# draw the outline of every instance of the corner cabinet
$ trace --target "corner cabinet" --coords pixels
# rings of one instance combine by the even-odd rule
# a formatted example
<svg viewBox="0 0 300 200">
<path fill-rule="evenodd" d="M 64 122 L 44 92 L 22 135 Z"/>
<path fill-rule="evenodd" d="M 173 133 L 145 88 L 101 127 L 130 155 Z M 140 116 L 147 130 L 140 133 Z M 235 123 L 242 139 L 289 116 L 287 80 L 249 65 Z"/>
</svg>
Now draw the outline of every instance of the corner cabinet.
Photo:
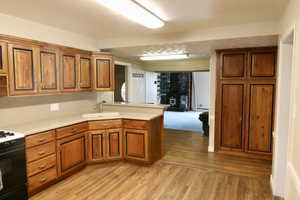
<svg viewBox="0 0 300 200">
<path fill-rule="evenodd" d="M 94 77 L 93 75 L 94 80 L 93 89 L 96 91 L 113 91 L 114 89 L 114 67 L 113 56 L 110 54 L 96 53 L 94 54 L 93 55 L 93 71 Z"/>
<path fill-rule="evenodd" d="M 144 130 L 129 129 L 125 129 L 124 131 L 125 143 L 125 158 L 131 159 L 135 160 L 148 161 L 148 146 L 149 140 L 148 131 Z"/>
<path fill-rule="evenodd" d="M 116 129 L 112 129 L 100 130 L 90 131 L 89 134 L 89 150 L 90 148 L 89 157 L 89 162 L 97 162 L 102 161 L 115 160 L 122 159 L 123 157 L 123 137 L 122 130 L 123 129 L 120 128 Z"/>
</svg>

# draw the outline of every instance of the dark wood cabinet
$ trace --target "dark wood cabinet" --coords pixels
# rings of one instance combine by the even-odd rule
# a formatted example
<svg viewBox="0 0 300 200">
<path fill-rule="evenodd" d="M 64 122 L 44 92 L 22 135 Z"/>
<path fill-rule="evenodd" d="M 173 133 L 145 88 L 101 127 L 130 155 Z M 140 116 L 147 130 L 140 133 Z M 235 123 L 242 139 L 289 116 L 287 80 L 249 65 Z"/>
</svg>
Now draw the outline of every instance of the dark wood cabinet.
<svg viewBox="0 0 300 200">
<path fill-rule="evenodd" d="M 90 56 L 79 56 L 79 89 L 82 90 L 91 90 L 92 88 L 92 69 L 91 60 Z"/>
<path fill-rule="evenodd" d="M 15 44 L 8 44 L 9 66 L 9 93 L 11 96 L 18 95 L 23 95 L 36 94 L 38 91 L 37 79 L 38 75 L 37 73 L 38 55 L 38 48 L 33 46 L 26 46 Z"/>
<path fill-rule="evenodd" d="M 146 130 L 126 129 L 124 130 L 125 144 L 125 158 L 130 158 L 130 159 L 147 161 L 148 159 L 148 133 Z"/>
<path fill-rule="evenodd" d="M 61 69 L 62 81 L 62 91 L 76 91 L 77 87 L 77 74 L 76 59 L 76 55 L 74 54 L 69 54 L 63 53 L 62 56 L 62 62 L 61 66 L 62 70 Z"/>
<path fill-rule="evenodd" d="M 86 164 L 86 155 L 87 151 L 86 140 L 86 133 L 81 133 L 79 134 L 74 135 L 58 140 L 57 143 L 57 149 L 58 167 L 58 171 L 59 175 L 62 175 L 79 168 Z"/>
<path fill-rule="evenodd" d="M 103 54 L 105 55 L 94 55 L 94 61 L 93 59 L 94 65 L 94 90 L 97 91 L 113 91 L 114 89 L 114 65 L 112 55 L 108 54 L 107 55 Z"/>
<path fill-rule="evenodd" d="M 7 53 L 7 43 L 3 42 L 0 42 L 0 74 L 7 74 L 8 70 L 8 66 Z"/>
<path fill-rule="evenodd" d="M 236 154 L 251 157 L 255 157 L 271 159 L 272 151 L 272 141 L 274 102 L 276 83 L 276 62 L 277 48 L 271 48 L 256 48 L 236 50 L 223 50 L 217 51 L 218 56 L 217 75 L 216 117 L 216 135 L 215 142 L 217 151 Z"/>
<path fill-rule="evenodd" d="M 272 144 L 273 116 L 273 107 L 275 84 L 250 84 L 250 103 L 249 122 L 248 151 L 254 151 L 270 153 L 271 152 Z"/>
<path fill-rule="evenodd" d="M 244 84 L 222 84 L 222 101 L 221 106 L 222 104 L 221 117 L 221 139 L 220 146 L 223 148 L 227 148 L 231 149 L 233 148 L 236 150 L 242 151 L 243 143 L 243 118 L 244 96 Z"/>
<path fill-rule="evenodd" d="M 220 62 L 221 66 L 221 77 L 224 78 L 235 78 L 240 77 L 238 78 L 243 78 L 246 76 L 247 56 L 247 51 L 233 51 L 231 52 L 222 52 L 220 56 L 221 58 Z"/>
<path fill-rule="evenodd" d="M 40 49 L 40 70 L 39 68 L 40 74 L 40 93 L 57 93 L 60 91 L 59 84 L 59 54 L 58 50 L 45 48 L 41 48 L 43 49 Z"/>
</svg>

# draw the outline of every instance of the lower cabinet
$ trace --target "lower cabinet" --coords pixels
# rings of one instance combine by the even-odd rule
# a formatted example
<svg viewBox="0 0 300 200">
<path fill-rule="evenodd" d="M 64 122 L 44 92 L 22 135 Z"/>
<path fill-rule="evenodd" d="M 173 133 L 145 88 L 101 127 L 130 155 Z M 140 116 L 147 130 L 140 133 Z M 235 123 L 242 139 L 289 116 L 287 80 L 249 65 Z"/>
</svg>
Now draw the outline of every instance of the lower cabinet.
<svg viewBox="0 0 300 200">
<path fill-rule="evenodd" d="M 148 133 L 146 130 L 126 129 L 124 130 L 125 144 L 125 158 L 127 158 L 137 160 L 148 161 Z"/>
<path fill-rule="evenodd" d="M 108 160 L 112 160 L 119 159 L 123 158 L 123 138 L 122 129 L 108 129 L 104 130 L 98 130 L 90 131 L 89 134 L 89 162 L 96 162 Z"/>
<path fill-rule="evenodd" d="M 87 145 L 86 144 L 86 132 L 82 133 L 71 136 L 61 139 L 57 141 L 57 147 L 58 169 L 58 173 L 59 175 L 63 175 L 69 172 L 81 167 L 86 164 Z"/>
</svg>

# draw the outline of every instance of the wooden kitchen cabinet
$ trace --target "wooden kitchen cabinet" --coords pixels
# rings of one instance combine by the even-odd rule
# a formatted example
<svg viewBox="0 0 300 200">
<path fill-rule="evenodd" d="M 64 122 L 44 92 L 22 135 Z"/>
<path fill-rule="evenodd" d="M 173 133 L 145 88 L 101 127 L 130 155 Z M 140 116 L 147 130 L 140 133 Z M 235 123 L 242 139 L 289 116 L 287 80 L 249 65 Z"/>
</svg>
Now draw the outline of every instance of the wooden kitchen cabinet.
<svg viewBox="0 0 300 200">
<path fill-rule="evenodd" d="M 40 80 L 40 84 L 39 93 L 56 93 L 60 92 L 59 81 L 59 52 L 57 49 L 53 48 L 53 49 L 44 47 L 46 48 L 41 48 L 39 52 L 40 56 L 40 64 L 39 68 Z"/>
<path fill-rule="evenodd" d="M 82 167 L 86 164 L 87 146 L 86 132 L 74 135 L 61 139 L 57 141 L 57 148 L 58 168 L 58 172 L 59 176 L 66 174 Z"/>
<path fill-rule="evenodd" d="M 7 53 L 7 43 L 5 42 L 0 42 L 0 74 L 7 74 L 8 70 L 8 66 Z"/>
<path fill-rule="evenodd" d="M 89 155 L 89 162 L 101 161 L 105 160 L 107 156 L 106 153 L 106 141 L 105 143 L 106 137 L 106 131 L 104 130 L 97 130 L 99 131 L 95 131 L 89 132 L 89 150 L 90 148 Z"/>
<path fill-rule="evenodd" d="M 148 135 L 148 131 L 144 130 L 128 129 L 124 129 L 125 150 L 125 158 L 129 159 L 145 161 L 148 161 L 148 144 L 149 140 Z"/>
<path fill-rule="evenodd" d="M 94 85 L 93 89 L 96 91 L 113 91 L 114 89 L 114 67 L 113 58 L 111 54 L 106 54 L 101 53 L 97 54 L 94 54 L 93 57 Z"/>
<path fill-rule="evenodd" d="M 76 54 L 63 52 L 61 58 L 61 81 L 62 85 L 61 88 L 63 92 L 67 92 L 67 91 L 71 92 L 75 92 L 77 89 L 78 76 L 77 75 L 77 69 Z"/>
<path fill-rule="evenodd" d="M 106 130 L 97 130 L 89 132 L 89 150 L 90 148 L 89 157 L 89 162 L 95 162 L 109 160 L 114 160 L 123 158 L 123 138 L 122 129 L 108 129 Z"/>
<path fill-rule="evenodd" d="M 79 90 L 84 91 L 90 91 L 92 88 L 92 69 L 91 58 L 90 56 L 86 56 L 80 55 L 79 57 L 78 55 L 79 63 Z"/>
<path fill-rule="evenodd" d="M 38 56 L 38 47 L 27 45 L 12 44 L 8 44 L 9 71 L 9 95 L 13 96 L 16 95 L 23 95 L 38 94 L 38 61 L 39 63 Z"/>
<path fill-rule="evenodd" d="M 254 158 L 271 159 L 272 153 L 272 136 L 273 128 L 276 82 L 276 67 L 277 47 L 264 47 L 262 48 L 257 48 L 225 50 L 221 50 L 217 51 L 218 56 L 217 69 L 217 82 L 216 105 L 216 135 L 215 140 L 216 151 L 219 152 Z"/>
</svg>

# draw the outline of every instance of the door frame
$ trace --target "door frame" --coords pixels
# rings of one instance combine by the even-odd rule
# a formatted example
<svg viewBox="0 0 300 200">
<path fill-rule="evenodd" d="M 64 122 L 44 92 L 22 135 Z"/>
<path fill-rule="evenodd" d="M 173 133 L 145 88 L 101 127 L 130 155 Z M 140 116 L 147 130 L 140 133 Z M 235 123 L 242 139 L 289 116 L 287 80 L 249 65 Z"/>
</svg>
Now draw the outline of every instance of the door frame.
<svg viewBox="0 0 300 200">
<path fill-rule="evenodd" d="M 132 67 L 132 64 L 130 63 L 125 62 L 116 60 L 114 63 L 116 65 L 120 65 L 125 67 L 125 76 L 126 92 L 126 102 L 130 102 L 131 98 L 129 95 L 130 94 L 129 89 L 129 83 L 130 85 L 129 81 L 130 77 L 129 76 L 129 67 Z M 114 94 L 113 96 L 113 103 L 114 101 Z"/>
</svg>

